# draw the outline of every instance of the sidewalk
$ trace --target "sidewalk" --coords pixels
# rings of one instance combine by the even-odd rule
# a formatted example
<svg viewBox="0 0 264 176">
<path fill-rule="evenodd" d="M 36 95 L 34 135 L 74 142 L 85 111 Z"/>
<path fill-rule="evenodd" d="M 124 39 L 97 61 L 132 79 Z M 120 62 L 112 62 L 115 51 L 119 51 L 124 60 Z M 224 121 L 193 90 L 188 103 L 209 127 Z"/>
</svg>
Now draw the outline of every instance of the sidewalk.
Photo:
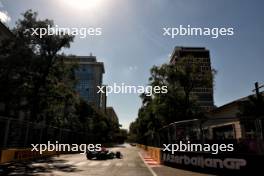
<svg viewBox="0 0 264 176">
<path fill-rule="evenodd" d="M 151 158 L 144 150 L 140 150 L 140 154 L 144 160 L 145 164 L 147 164 L 149 168 L 153 170 L 156 175 L 154 176 L 213 176 L 213 175 L 201 173 L 195 172 L 179 169 L 174 168 L 163 165 L 158 164 L 157 162 L 152 159 Z"/>
</svg>

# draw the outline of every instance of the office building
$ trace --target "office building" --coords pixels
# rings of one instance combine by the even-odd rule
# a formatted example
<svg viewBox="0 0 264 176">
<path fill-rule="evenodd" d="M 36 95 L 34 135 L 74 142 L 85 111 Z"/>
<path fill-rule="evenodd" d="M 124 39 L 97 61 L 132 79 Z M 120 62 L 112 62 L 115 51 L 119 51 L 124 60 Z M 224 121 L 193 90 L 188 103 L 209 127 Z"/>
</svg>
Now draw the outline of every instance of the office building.
<svg viewBox="0 0 264 176">
<path fill-rule="evenodd" d="M 177 64 L 177 62 L 184 58 L 189 57 L 187 58 L 192 58 L 193 62 L 197 62 L 200 71 L 197 74 L 197 76 L 202 75 L 201 73 L 204 71 L 211 71 L 211 67 L 210 54 L 209 50 L 203 47 L 176 47 L 171 55 L 170 62 L 172 64 Z M 209 87 L 208 85 L 198 87 L 194 87 L 191 93 L 195 96 L 200 107 L 205 110 L 208 111 L 214 108 L 213 89 L 213 83 L 211 83 Z"/>
<path fill-rule="evenodd" d="M 101 62 L 97 62 L 96 56 L 89 55 L 91 56 L 69 56 L 67 60 L 68 61 L 73 60 L 71 61 L 76 62 L 79 64 L 79 68 L 75 70 L 75 75 L 78 82 L 76 86 L 76 90 L 81 98 L 82 98 L 89 104 L 97 108 L 98 109 L 103 109 L 104 112 L 106 107 L 106 99 L 105 95 L 102 95 L 102 93 L 97 93 L 99 89 L 98 88 L 97 86 L 102 86 L 103 75 L 105 72 L 104 68 L 104 64 Z"/>
<path fill-rule="evenodd" d="M 112 108 L 114 107 L 107 107 L 106 110 L 107 117 L 108 117 L 110 121 L 117 123 L 119 123 L 119 120 L 117 115 L 114 109 Z"/>
<path fill-rule="evenodd" d="M 107 99 L 106 93 L 101 93 L 101 99 L 100 103 L 102 103 L 100 105 L 102 112 L 106 114 Z M 106 92 L 106 85 L 104 85 L 104 89 L 103 87 L 104 92 Z"/>
<path fill-rule="evenodd" d="M 2 24 L 0 20 L 0 42 L 4 41 L 2 40 L 8 39 L 15 36 L 14 35 L 13 33 L 12 33 L 8 27 L 6 27 L 3 23 Z"/>
</svg>

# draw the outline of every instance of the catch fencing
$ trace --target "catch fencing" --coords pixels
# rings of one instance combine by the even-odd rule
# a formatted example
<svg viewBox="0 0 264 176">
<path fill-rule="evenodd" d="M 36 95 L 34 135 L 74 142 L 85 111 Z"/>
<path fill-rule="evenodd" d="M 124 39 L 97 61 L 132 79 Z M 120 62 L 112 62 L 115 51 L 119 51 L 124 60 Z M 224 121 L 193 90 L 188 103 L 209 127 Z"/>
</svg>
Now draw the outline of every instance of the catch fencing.
<svg viewBox="0 0 264 176">
<path fill-rule="evenodd" d="M 46 125 L 42 123 L 37 123 L 26 121 L 5 117 L 0 117 L 0 148 L 22 148 L 31 147 L 31 144 L 44 144 L 48 141 L 55 143 L 57 140 L 59 143 L 70 144 L 74 144 L 89 143 L 94 142 L 97 137 L 93 135 L 85 133 L 78 131 L 74 131 L 70 129 L 60 128 Z"/>
<path fill-rule="evenodd" d="M 256 120 L 248 119 L 245 121 L 236 118 L 230 119 L 215 118 L 203 121 L 196 119 L 182 121 L 173 123 L 166 126 L 162 128 L 156 132 L 147 136 L 143 136 L 140 143 L 145 145 L 154 147 L 163 148 L 163 144 L 172 144 L 177 143 L 181 140 L 184 144 L 188 142 L 196 144 L 234 144 L 235 152 L 240 153 L 253 153 L 264 154 L 264 142 L 263 135 L 264 119 L 258 119 Z"/>
</svg>

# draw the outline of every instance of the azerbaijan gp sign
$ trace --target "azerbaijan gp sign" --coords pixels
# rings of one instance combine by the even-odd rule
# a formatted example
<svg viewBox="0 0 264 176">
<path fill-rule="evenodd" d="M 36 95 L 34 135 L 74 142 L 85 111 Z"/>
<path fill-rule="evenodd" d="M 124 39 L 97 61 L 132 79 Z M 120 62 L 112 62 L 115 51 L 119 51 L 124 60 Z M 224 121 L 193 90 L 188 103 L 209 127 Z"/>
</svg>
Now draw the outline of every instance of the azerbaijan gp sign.
<svg viewBox="0 0 264 176">
<path fill-rule="evenodd" d="M 203 168 L 225 169 L 235 170 L 239 170 L 247 165 L 247 161 L 245 159 L 233 158 L 224 158 L 222 159 L 218 158 L 206 157 L 201 155 L 193 156 L 188 156 L 184 154 L 182 155 L 178 155 L 167 153 L 163 153 L 162 158 L 163 162 L 168 163 L 180 165 L 191 166 Z"/>
<path fill-rule="evenodd" d="M 229 152 L 214 154 L 203 152 L 181 152 L 177 151 L 173 153 L 166 151 L 162 151 L 160 156 L 162 164 L 172 167 L 181 169 L 194 171 L 202 173 L 207 173 L 215 175 L 249 175 L 253 172 L 263 172 L 264 155 L 258 154 L 234 153 Z"/>
</svg>

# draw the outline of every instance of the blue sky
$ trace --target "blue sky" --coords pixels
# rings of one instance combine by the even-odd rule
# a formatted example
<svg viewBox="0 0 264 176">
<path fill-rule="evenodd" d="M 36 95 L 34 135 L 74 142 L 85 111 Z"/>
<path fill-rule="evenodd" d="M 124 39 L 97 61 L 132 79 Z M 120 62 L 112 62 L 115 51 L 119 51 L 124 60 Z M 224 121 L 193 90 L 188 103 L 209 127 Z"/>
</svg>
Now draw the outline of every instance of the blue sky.
<svg viewBox="0 0 264 176">
<path fill-rule="evenodd" d="M 40 18 L 46 18 L 53 19 L 56 24 L 62 27 L 102 27 L 103 36 L 89 37 L 85 39 L 76 38 L 70 49 L 64 52 L 79 55 L 89 55 L 91 51 L 101 61 L 105 63 L 106 72 L 104 76 L 104 83 L 112 86 L 114 82 L 135 85 L 147 85 L 149 75 L 149 69 L 154 65 L 159 65 L 169 61 L 169 56 L 175 46 L 202 46 L 210 49 L 212 65 L 218 72 L 216 76 L 214 96 L 216 105 L 219 106 L 244 96 L 251 94 L 254 87 L 254 82 L 258 81 L 264 84 L 264 60 L 263 56 L 264 46 L 264 19 L 264 1 L 258 0 L 254 0 L 250 1 L 246 0 L 223 0 L 219 1 L 205 0 L 84 0 L 0 0 L 0 18 L 5 20 L 8 26 L 13 27 L 17 19 L 21 17 L 21 13 L 28 9 L 32 9 L 38 12 Z M 176 27 L 189 24 L 195 27 L 230 27 L 234 28 L 234 35 L 222 37 L 215 39 L 208 37 L 188 36 L 176 37 L 173 39 L 163 36 L 163 27 Z M 123 127 L 128 128 L 130 122 L 136 119 L 138 108 L 142 105 L 138 95 L 130 94 L 111 94 L 108 98 L 108 105 L 114 107 L 119 117 L 121 123 Z M 94 5 L 83 3 L 89 1 Z M 76 4 L 69 3 L 69 1 L 73 2 Z"/>
</svg>

